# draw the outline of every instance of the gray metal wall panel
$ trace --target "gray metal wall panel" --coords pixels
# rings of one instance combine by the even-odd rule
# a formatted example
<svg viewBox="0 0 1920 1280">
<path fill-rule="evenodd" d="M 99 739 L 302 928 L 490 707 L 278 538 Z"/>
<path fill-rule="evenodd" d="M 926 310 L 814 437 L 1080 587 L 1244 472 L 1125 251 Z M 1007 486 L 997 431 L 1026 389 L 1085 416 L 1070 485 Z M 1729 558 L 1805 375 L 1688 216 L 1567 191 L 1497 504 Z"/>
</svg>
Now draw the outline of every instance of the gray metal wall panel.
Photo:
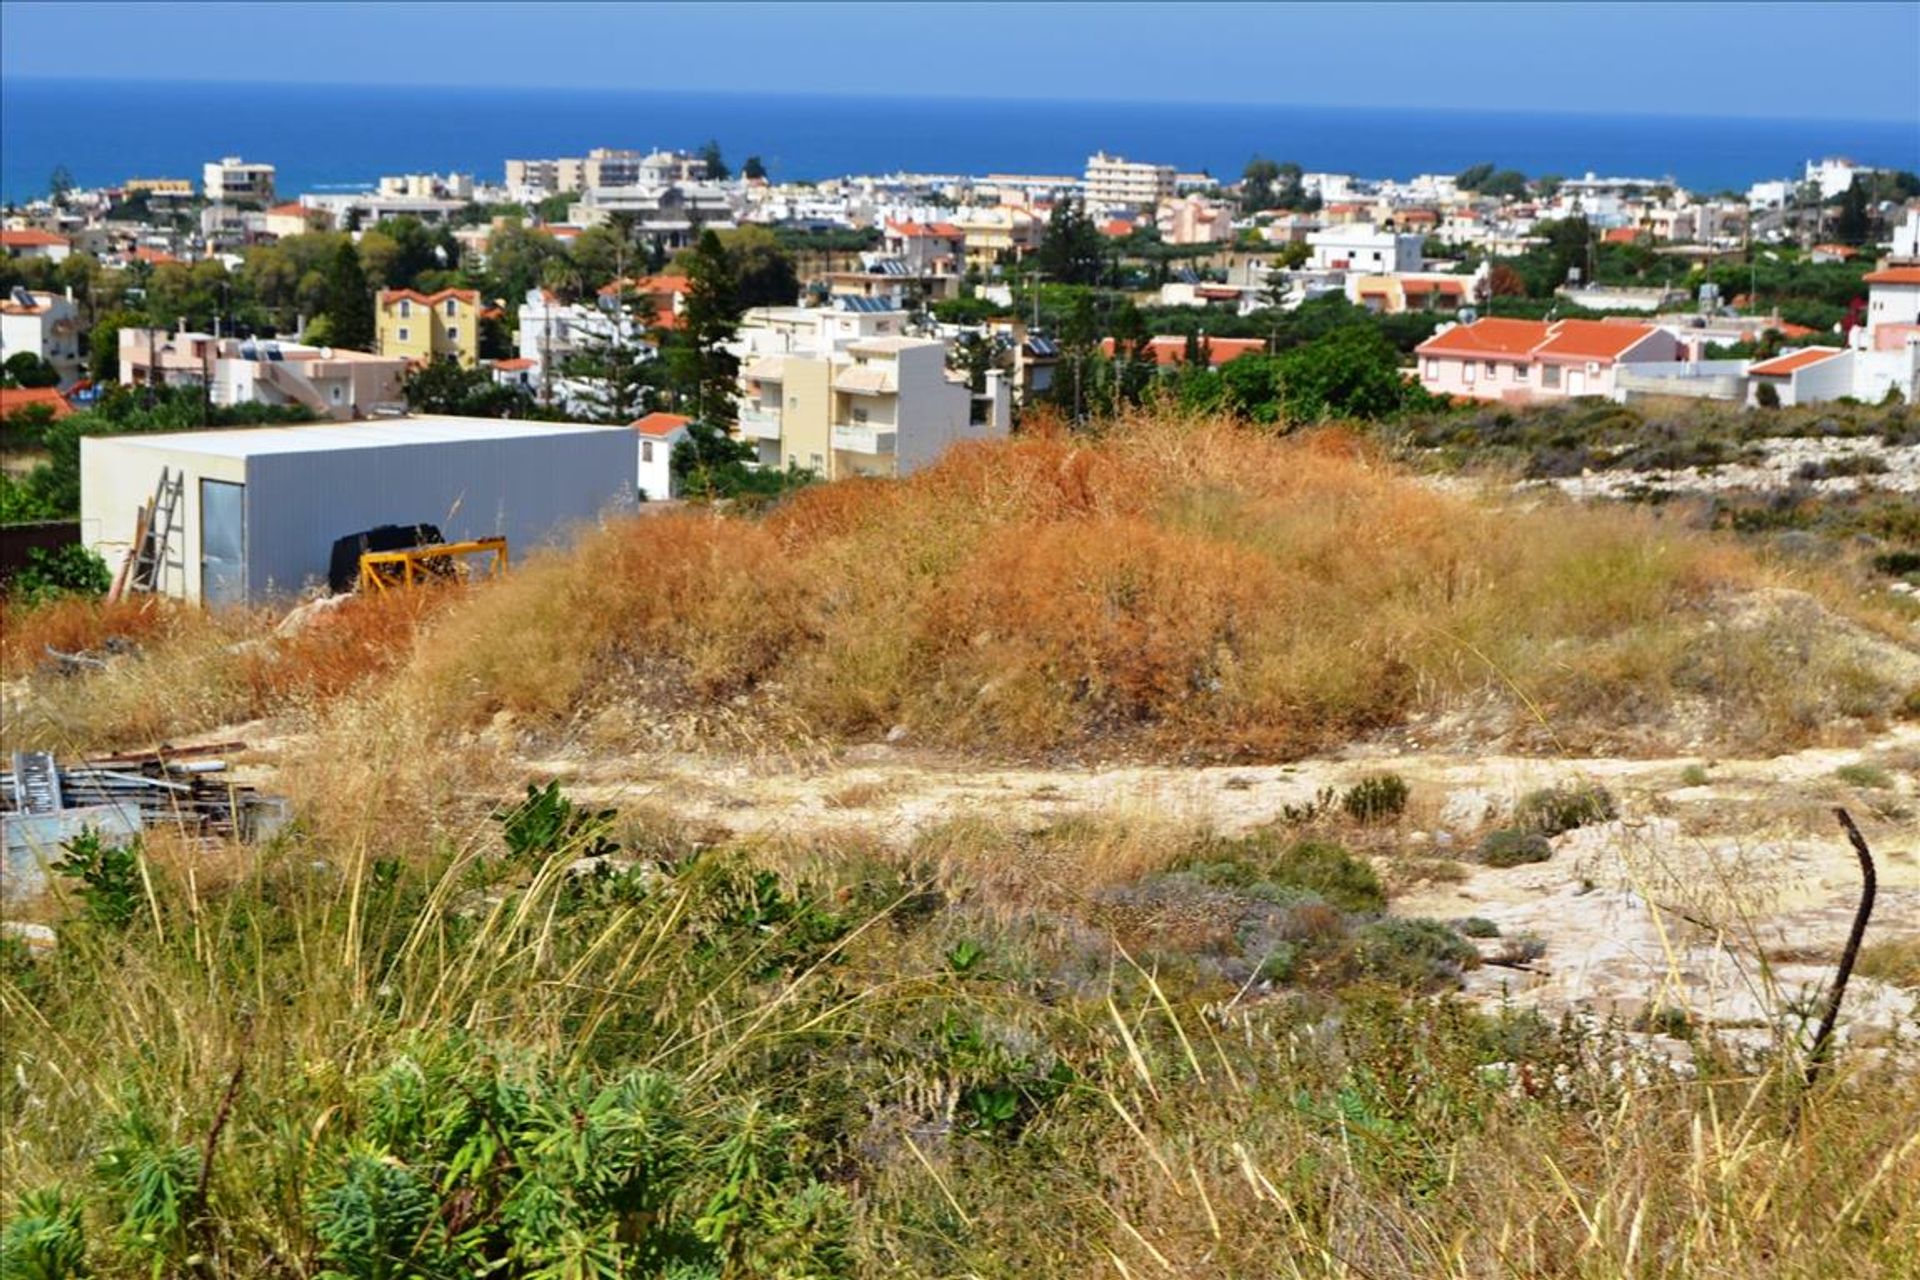
<svg viewBox="0 0 1920 1280">
<path fill-rule="evenodd" d="M 634 444 L 630 431 L 609 431 L 511 439 L 469 440 L 308 453 L 262 454 L 249 458 L 246 526 L 249 593 L 255 600 L 298 592 L 311 581 L 324 581 L 333 540 L 379 524 L 433 523 L 451 540 L 504 534 L 516 561 L 537 547 L 562 541 L 570 525 L 593 520 L 609 507 L 629 511 L 634 503 Z"/>
</svg>

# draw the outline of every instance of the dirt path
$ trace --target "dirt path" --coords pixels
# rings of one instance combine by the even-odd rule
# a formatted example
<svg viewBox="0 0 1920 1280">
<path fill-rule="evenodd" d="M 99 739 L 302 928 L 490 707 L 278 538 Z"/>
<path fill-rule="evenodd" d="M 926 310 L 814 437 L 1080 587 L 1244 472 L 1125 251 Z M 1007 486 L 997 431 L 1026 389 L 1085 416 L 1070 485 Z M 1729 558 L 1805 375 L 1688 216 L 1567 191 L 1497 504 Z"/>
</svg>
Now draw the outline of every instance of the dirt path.
<svg viewBox="0 0 1920 1280">
<path fill-rule="evenodd" d="M 1830 812 L 1844 803 L 1861 823 L 1878 854 L 1880 893 L 1869 942 L 1920 939 L 1920 726 L 1904 725 L 1858 748 L 1812 750 L 1766 759 L 1584 759 L 1369 752 L 1270 766 L 979 767 L 903 747 L 875 745 L 844 752 L 830 764 L 770 765 L 687 756 L 529 760 L 530 771 L 564 778 L 573 794 L 604 804 L 658 803 L 691 820 L 751 837 L 855 828 L 902 847 L 930 826 L 965 816 L 1031 828 L 1083 814 L 1242 833 L 1374 771 L 1391 770 L 1409 781 L 1412 803 L 1375 863 L 1397 890 L 1392 910 L 1402 915 L 1490 919 L 1502 934 L 1481 944 L 1489 956 L 1511 951 L 1519 938 L 1538 939 L 1545 952 L 1522 968 L 1488 965 L 1467 975 L 1470 992 L 1554 1012 L 1574 1008 L 1636 1024 L 1649 1012 L 1671 1009 L 1756 1045 L 1807 1009 L 1830 976 L 1859 893 L 1859 869 Z M 1558 836 L 1550 861 L 1506 870 L 1469 860 L 1480 833 L 1500 824 L 1525 792 L 1572 779 L 1601 782 L 1619 801 L 1620 819 Z M 1845 1029 L 1859 1042 L 1913 1041 L 1920 1032 L 1920 1003 L 1913 992 L 1863 979 L 1853 987 Z M 1864 762 L 1879 770 L 1884 786 L 1849 786 L 1834 771 Z"/>
</svg>

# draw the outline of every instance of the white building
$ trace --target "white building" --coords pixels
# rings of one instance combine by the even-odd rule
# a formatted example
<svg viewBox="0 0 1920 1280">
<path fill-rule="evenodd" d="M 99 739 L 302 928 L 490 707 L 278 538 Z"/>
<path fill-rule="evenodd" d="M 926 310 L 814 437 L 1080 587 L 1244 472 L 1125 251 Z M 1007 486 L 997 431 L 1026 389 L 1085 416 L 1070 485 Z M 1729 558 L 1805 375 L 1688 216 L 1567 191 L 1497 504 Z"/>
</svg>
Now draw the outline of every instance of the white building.
<svg viewBox="0 0 1920 1280">
<path fill-rule="evenodd" d="M 159 330 L 129 327 L 119 330 L 119 381 L 128 386 L 155 384 L 205 386 L 210 404 L 225 406 L 251 404 L 306 407 L 322 418 L 346 421 L 405 409 L 403 385 L 407 359 L 272 339 L 241 339 L 188 332 L 169 334 Z"/>
<path fill-rule="evenodd" d="M 445 174 L 418 173 L 382 176 L 378 183 L 378 195 L 389 198 L 471 201 L 474 197 L 475 184 L 472 175 L 455 173 Z"/>
<path fill-rule="evenodd" d="M 1827 157 L 1818 161 L 1808 160 L 1805 165 L 1804 182 L 1817 185 L 1822 200 L 1832 199 L 1847 191 L 1856 176 L 1866 176 L 1877 172 L 1873 167 L 1857 165 L 1849 159 L 1838 157 Z"/>
<path fill-rule="evenodd" d="M 208 200 L 217 203 L 232 201 L 250 201 L 270 206 L 274 201 L 275 165 L 245 162 L 239 156 L 229 156 L 203 165 L 203 191 Z"/>
<path fill-rule="evenodd" d="M 641 501 L 658 501 L 678 496 L 678 488 L 671 470 L 672 454 L 677 445 L 689 438 L 688 426 L 690 419 L 683 415 L 655 411 L 630 424 L 638 439 L 637 487 Z"/>
<path fill-rule="evenodd" d="M 1330 227 L 1308 234 L 1307 242 L 1313 252 L 1308 266 L 1315 271 L 1344 271 L 1382 274 L 1420 271 L 1423 265 L 1422 249 L 1424 237 L 1416 233 L 1400 233 L 1376 229 L 1372 224 L 1357 223 Z"/>
<path fill-rule="evenodd" d="M 22 226 L 0 230 L 0 248 L 8 257 L 26 259 L 45 259 L 56 263 L 64 261 L 72 253 L 72 243 L 67 237 L 35 227 Z"/>
<path fill-rule="evenodd" d="M 1177 172 L 1174 166 L 1133 162 L 1101 152 L 1088 159 L 1084 179 L 1084 200 L 1089 209 L 1099 211 L 1130 210 L 1151 210 L 1175 195 Z"/>
<path fill-rule="evenodd" d="M 856 475 L 898 476 L 933 462 L 952 444 L 965 440 L 1005 437 L 1010 428 L 1010 392 L 998 371 L 988 373 L 986 389 L 977 393 L 947 367 L 948 345 L 940 340 L 905 336 L 905 312 L 793 307 L 756 309 L 746 315 L 733 348 L 741 360 L 739 435 L 756 443 L 760 466 L 808 469 L 829 480 Z"/>
<path fill-rule="evenodd" d="M 350 424 L 88 437 L 81 441 L 81 541 L 117 570 L 131 552 L 139 509 L 153 500 L 163 474 L 179 486 L 175 521 L 162 556 L 158 587 L 164 594 L 212 604 L 288 597 L 327 580 L 334 541 L 378 526 L 432 524 L 450 541 L 504 535 L 515 559 L 612 510 L 630 510 L 634 501 L 633 436 L 628 429 L 504 420 L 425 416 Z"/>
<path fill-rule="evenodd" d="M 70 293 L 60 294 L 15 287 L 0 302 L 0 364 L 19 353 L 30 353 L 51 364 L 59 375 L 61 388 L 69 387 L 80 378 L 84 368 L 81 354 L 78 312 Z"/>
</svg>

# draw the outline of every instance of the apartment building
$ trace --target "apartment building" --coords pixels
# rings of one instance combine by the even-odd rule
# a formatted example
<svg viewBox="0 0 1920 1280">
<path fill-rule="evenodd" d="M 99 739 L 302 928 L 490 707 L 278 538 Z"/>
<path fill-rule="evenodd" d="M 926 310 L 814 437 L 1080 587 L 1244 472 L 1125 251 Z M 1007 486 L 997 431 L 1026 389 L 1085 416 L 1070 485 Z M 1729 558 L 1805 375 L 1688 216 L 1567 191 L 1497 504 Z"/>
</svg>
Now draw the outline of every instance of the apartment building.
<svg viewBox="0 0 1920 1280">
<path fill-rule="evenodd" d="M 17 354 L 29 353 L 50 364 L 59 375 L 61 388 L 69 387 L 79 379 L 83 370 L 78 312 L 70 291 L 65 294 L 29 290 L 16 286 L 0 299 L 0 364 Z"/>
<path fill-rule="evenodd" d="M 1044 222 L 1028 210 L 1008 205 L 990 207 L 965 207 L 954 211 L 947 221 L 964 237 L 964 268 L 989 274 L 997 267 L 1017 263 L 1038 249 L 1044 234 Z"/>
<path fill-rule="evenodd" d="M 656 187 L 704 181 L 707 167 L 701 158 L 685 151 L 656 151 L 644 153 L 634 149 L 593 148 L 586 156 L 506 161 L 505 183 L 512 192 L 529 195 L 573 194 L 597 188 Z"/>
<path fill-rule="evenodd" d="M 410 289 L 381 290 L 376 299 L 376 321 L 379 354 L 423 362 L 450 357 L 469 369 L 478 362 L 479 292 L 469 289 L 446 289 L 429 295 Z"/>
<path fill-rule="evenodd" d="M 957 274 L 963 269 L 965 254 L 965 233 L 951 222 L 890 221 L 885 224 L 882 239 L 882 253 L 887 257 L 900 261 L 913 276 L 947 275 Z"/>
<path fill-rule="evenodd" d="M 1417 233 L 1405 233 L 1379 229 L 1369 222 L 1327 227 L 1306 236 L 1312 255 L 1308 264 L 1311 270 L 1361 272 L 1376 274 L 1418 272 L 1423 264 L 1423 236 Z"/>
<path fill-rule="evenodd" d="M 1163 242 L 1174 245 L 1193 245 L 1231 242 L 1234 237 L 1232 210 L 1226 206 L 1217 204 L 1193 193 L 1178 200 L 1161 204 L 1155 215 L 1156 225 Z"/>
<path fill-rule="evenodd" d="M 215 203 L 236 202 L 253 202 L 269 206 L 275 199 L 275 165 L 247 162 L 236 156 L 229 156 L 203 166 L 203 191 L 208 200 Z"/>
<path fill-rule="evenodd" d="M 119 332 L 119 381 L 125 385 L 206 386 L 212 405 L 258 404 L 306 407 L 322 418 L 343 422 L 366 417 L 379 410 L 405 407 L 402 385 L 408 362 L 404 358 L 269 339 L 220 338 L 204 333 L 123 327 Z"/>
<path fill-rule="evenodd" d="M 905 312 L 792 307 L 756 309 L 747 314 L 733 348 L 741 360 L 738 435 L 756 443 L 760 466 L 808 469 L 829 480 L 855 476 L 900 476 L 931 463 L 956 441 L 1004 437 L 1010 428 L 1010 393 L 999 372 L 989 373 L 985 390 L 977 393 L 947 368 L 948 346 L 941 340 L 905 336 Z"/>
<path fill-rule="evenodd" d="M 1087 159 L 1083 185 L 1085 203 L 1090 210 L 1152 210 L 1175 195 L 1177 172 L 1174 166 L 1134 162 L 1101 152 Z"/>
<path fill-rule="evenodd" d="M 604 304 L 566 304 L 546 289 L 530 289 L 518 311 L 518 348 L 520 359 L 531 362 L 529 376 L 537 381 L 556 375 L 571 357 L 604 346 L 624 346 L 642 343 L 649 316 L 621 309 L 616 303 L 619 293 L 612 284 L 601 292 Z"/>
</svg>

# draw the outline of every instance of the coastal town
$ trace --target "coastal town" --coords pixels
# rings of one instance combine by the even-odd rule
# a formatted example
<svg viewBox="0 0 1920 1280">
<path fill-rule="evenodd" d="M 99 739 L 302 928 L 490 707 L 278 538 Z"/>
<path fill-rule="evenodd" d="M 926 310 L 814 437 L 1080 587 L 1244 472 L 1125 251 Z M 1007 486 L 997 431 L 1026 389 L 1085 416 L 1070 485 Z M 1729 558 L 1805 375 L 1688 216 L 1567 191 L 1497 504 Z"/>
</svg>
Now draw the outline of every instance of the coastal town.
<svg viewBox="0 0 1920 1280">
<path fill-rule="evenodd" d="M 207 161 L 199 177 L 140 177 L 89 190 L 56 173 L 48 196 L 5 213 L 4 412 L 63 416 L 127 388 L 190 390 L 210 415 L 251 405 L 338 423 L 437 415 L 605 424 L 633 435 L 632 500 L 676 499 L 688 489 L 907 474 L 960 441 L 1002 437 L 1036 411 L 1077 422 L 1206 373 L 1233 389 L 1310 336 L 1343 326 L 1382 336 L 1361 355 L 1381 403 L 1683 398 L 1766 406 L 1914 398 L 1920 373 L 1920 180 L 1835 159 L 1808 160 L 1801 175 L 1708 195 L 1654 177 L 1527 176 L 1487 164 L 1460 173 L 1369 179 L 1255 158 L 1233 179 L 1097 152 L 1079 174 L 889 175 L 774 182 L 757 156 L 732 170 L 716 142 L 697 150 L 591 149 L 583 156 L 506 160 L 498 181 L 459 173 L 389 175 L 362 191 L 282 192 L 272 163 L 233 155 Z M 90 545 L 123 564 L 136 554 L 119 517 L 86 503 Z M 1318 410 L 1366 415 L 1359 396 Z M 1234 390 L 1257 417 L 1268 392 Z M 9 502 L 31 507 L 15 474 Z"/>
<path fill-rule="evenodd" d="M 0 0 L 0 1280 L 957 1280 L 1481 1280 L 1920 1280 L 1920 11 L 1920 2 L 1424 3 L 852 3 Z"/>
</svg>

